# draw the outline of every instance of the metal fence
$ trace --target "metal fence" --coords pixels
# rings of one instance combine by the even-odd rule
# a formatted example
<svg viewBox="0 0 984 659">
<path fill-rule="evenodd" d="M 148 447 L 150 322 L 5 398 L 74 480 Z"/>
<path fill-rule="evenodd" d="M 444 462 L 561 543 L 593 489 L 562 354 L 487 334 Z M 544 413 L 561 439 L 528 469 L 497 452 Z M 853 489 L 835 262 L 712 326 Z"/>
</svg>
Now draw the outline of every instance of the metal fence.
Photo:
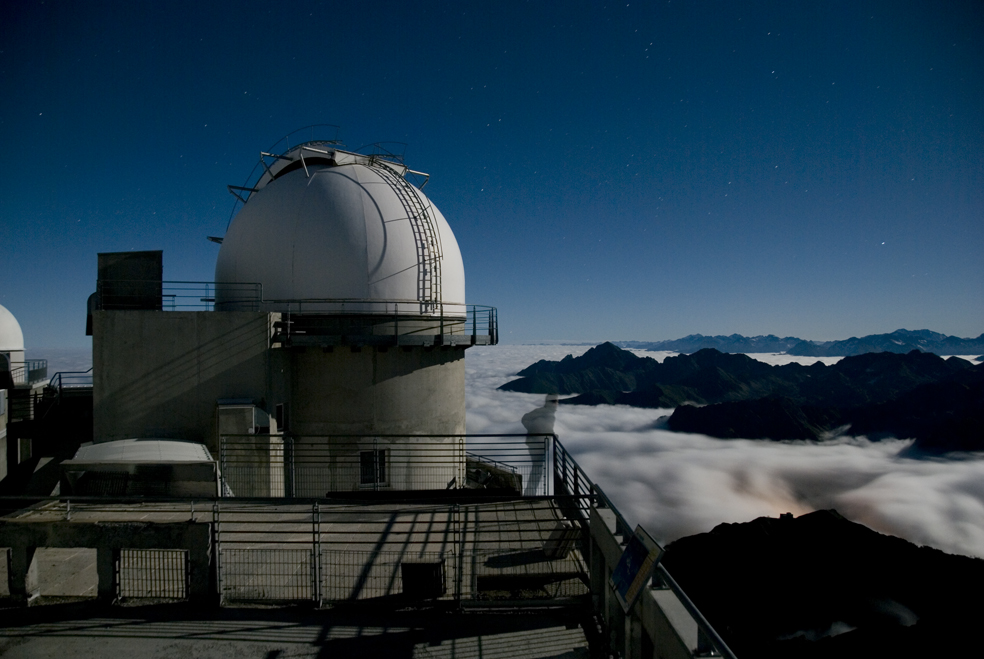
<svg viewBox="0 0 984 659">
<path fill-rule="evenodd" d="M 33 384 L 41 381 L 47 378 L 47 360 L 41 359 L 36 360 L 14 361 L 9 363 L 11 379 L 15 385 L 20 384 Z"/>
<path fill-rule="evenodd" d="M 316 594 L 317 573 L 315 569 L 316 555 L 311 549 L 269 548 L 227 548 L 220 551 L 220 593 L 222 601 L 309 601 L 317 599 Z"/>
<path fill-rule="evenodd" d="M 609 508 L 615 514 L 616 526 L 615 534 L 627 539 L 634 533 L 633 529 L 599 486 L 595 485 L 554 435 L 553 448 L 553 471 L 555 492 L 566 496 L 558 497 L 558 501 L 565 502 L 564 510 L 567 515 L 578 520 L 586 531 L 589 521 L 590 507 Z M 735 659 L 735 655 L 717 632 L 671 575 L 664 565 L 657 563 L 652 581 L 670 589 L 697 624 L 700 649 L 708 653 L 699 656 L 723 656 L 730 659 Z M 613 637 L 624 634 L 624 630 L 614 629 Z M 588 547 L 583 547 L 584 554 L 590 554 Z M 588 536 L 586 532 L 581 537 L 586 541 Z M 612 621 L 604 619 L 606 625 Z"/>
<path fill-rule="evenodd" d="M 179 549 L 122 549 L 116 562 L 117 576 L 117 598 L 122 600 L 139 599 L 170 600 L 182 600 L 187 597 L 189 572 L 188 567 L 188 551 Z"/>
<path fill-rule="evenodd" d="M 307 601 L 329 603 L 363 600 L 434 601 L 555 600 L 588 595 L 587 564 L 580 550 L 582 528 L 564 517 L 558 502 L 545 498 L 458 504 L 422 503 L 393 506 L 322 501 L 309 504 L 227 500 L 214 502 L 213 520 L 219 593 L 223 601 Z"/>
<path fill-rule="evenodd" d="M 256 434 L 225 434 L 220 436 L 220 465 L 225 493 L 239 497 L 296 497 L 317 498 L 339 492 L 469 489 L 501 490 L 528 496 L 542 496 L 550 494 L 549 464 L 553 435 L 340 435 L 300 436 Z"/>
<path fill-rule="evenodd" d="M 257 283 L 227 283 L 196 281 L 123 280 L 98 280 L 97 285 L 98 309 L 128 310 L 205 311 L 221 309 L 222 305 L 216 306 L 217 298 L 230 300 L 236 310 L 249 311 L 259 311 L 263 288 Z"/>
</svg>

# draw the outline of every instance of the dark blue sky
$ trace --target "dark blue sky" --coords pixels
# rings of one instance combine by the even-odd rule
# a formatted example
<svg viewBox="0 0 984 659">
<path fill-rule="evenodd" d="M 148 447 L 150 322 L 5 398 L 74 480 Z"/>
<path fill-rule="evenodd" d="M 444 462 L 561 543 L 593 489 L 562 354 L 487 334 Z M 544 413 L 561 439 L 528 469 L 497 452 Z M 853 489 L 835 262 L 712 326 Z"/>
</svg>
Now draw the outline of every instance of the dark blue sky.
<svg viewBox="0 0 984 659">
<path fill-rule="evenodd" d="M 447 3 L 274 3 L 8 2 L 0 5 L 0 283 L 0 302 L 20 318 L 28 347 L 84 345 L 85 298 L 95 289 L 96 252 L 163 248 L 166 280 L 212 280 L 217 248 L 204 237 L 224 234 L 233 200 L 224 185 L 241 184 L 263 150 L 294 128 L 314 123 L 336 123 L 348 148 L 382 140 L 406 142 L 407 164 L 433 175 L 426 189 L 456 233 L 465 261 L 469 302 L 497 305 L 505 341 L 675 338 L 690 333 L 772 333 L 828 340 L 907 327 L 975 337 L 984 330 L 984 8 L 979 2 L 893 2 Z"/>
</svg>

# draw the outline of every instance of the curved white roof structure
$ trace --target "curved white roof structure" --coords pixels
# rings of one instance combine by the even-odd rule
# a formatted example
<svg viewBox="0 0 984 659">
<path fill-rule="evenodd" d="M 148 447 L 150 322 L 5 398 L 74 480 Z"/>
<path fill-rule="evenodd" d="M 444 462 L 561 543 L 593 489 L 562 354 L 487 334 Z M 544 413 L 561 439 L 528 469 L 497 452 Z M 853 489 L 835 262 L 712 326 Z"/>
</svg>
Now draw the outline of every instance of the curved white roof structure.
<svg viewBox="0 0 984 659">
<path fill-rule="evenodd" d="M 138 462 L 184 462 L 213 461 L 212 456 L 203 444 L 186 441 L 148 438 L 134 438 L 98 443 L 90 443 L 81 445 L 72 459 L 76 461 L 137 463 Z"/>
<path fill-rule="evenodd" d="M 279 311 L 400 313 L 414 315 L 439 313 L 442 303 L 444 315 L 464 314 L 464 266 L 454 234 L 442 214 L 421 191 L 405 180 L 406 166 L 373 157 L 301 145 L 276 158 L 252 190 L 245 204 L 233 220 L 221 246 L 216 265 L 217 309 L 231 298 L 221 290 L 224 283 L 261 283 L 264 310 Z"/>
<path fill-rule="evenodd" d="M 0 351 L 6 352 L 23 351 L 24 347 L 23 333 L 18 321 L 11 312 L 0 304 Z"/>
</svg>

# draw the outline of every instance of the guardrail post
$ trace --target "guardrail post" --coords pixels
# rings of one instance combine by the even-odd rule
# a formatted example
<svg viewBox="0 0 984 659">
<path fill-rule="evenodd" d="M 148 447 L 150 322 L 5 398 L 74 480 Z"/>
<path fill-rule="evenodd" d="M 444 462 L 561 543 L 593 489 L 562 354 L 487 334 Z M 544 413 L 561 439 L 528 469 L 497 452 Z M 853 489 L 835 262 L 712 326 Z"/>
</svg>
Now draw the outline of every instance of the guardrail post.
<svg viewBox="0 0 984 659">
<path fill-rule="evenodd" d="M 283 435 L 284 457 L 284 464 L 283 468 L 284 474 L 284 496 L 287 498 L 293 498 L 295 494 L 294 452 L 294 446 L 292 436 L 285 432 Z"/>
<path fill-rule="evenodd" d="M 312 528 L 313 532 L 312 557 L 312 597 L 319 608 L 322 604 L 321 582 L 322 578 L 320 528 L 320 511 L 319 502 L 314 502 L 312 509 Z"/>
<path fill-rule="evenodd" d="M 220 606 L 224 603 L 223 600 L 221 552 L 220 519 L 218 500 L 213 503 L 212 513 L 212 530 L 213 538 L 212 547 L 214 552 L 213 559 L 216 590 L 216 595 Z"/>
<path fill-rule="evenodd" d="M 461 531 L 460 508 L 460 504 L 456 503 L 452 507 L 452 522 L 454 526 L 454 546 L 457 551 L 457 556 L 453 556 L 455 563 L 455 573 L 454 598 L 456 603 L 460 608 L 462 597 L 462 590 L 464 559 L 464 535 Z"/>
</svg>

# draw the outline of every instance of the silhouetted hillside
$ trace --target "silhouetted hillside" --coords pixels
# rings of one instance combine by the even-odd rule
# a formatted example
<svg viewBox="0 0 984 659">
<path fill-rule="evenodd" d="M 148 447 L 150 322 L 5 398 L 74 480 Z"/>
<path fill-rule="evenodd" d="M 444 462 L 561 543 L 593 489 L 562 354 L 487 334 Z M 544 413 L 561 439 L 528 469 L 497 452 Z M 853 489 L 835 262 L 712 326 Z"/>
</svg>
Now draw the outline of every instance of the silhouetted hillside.
<svg viewBox="0 0 984 659">
<path fill-rule="evenodd" d="M 739 657 L 825 659 L 836 658 L 977 656 L 976 622 L 984 612 L 984 605 L 974 596 L 984 585 L 984 560 L 952 555 L 875 532 L 830 510 L 780 519 L 762 517 L 747 523 L 718 525 L 711 532 L 683 538 L 670 544 L 662 562 Z"/>
</svg>

